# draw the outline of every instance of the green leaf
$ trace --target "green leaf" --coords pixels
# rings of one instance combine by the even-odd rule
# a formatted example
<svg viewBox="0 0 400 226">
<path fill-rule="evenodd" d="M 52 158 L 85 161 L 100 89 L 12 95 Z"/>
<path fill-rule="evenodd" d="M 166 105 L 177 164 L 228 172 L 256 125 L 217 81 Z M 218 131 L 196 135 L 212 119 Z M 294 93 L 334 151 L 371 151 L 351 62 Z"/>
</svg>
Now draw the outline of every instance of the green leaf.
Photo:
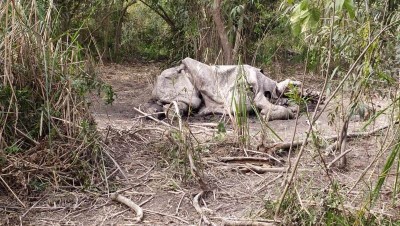
<svg viewBox="0 0 400 226">
<path fill-rule="evenodd" d="M 343 7 L 349 14 L 351 18 L 354 18 L 355 16 L 355 9 L 353 0 L 344 0 Z"/>
<path fill-rule="evenodd" d="M 301 31 L 301 27 L 300 23 L 294 23 L 296 24 L 292 24 L 292 31 L 294 36 L 296 36 L 300 35 Z"/>
<path fill-rule="evenodd" d="M 400 143 L 398 143 L 391 151 L 388 157 L 381 173 L 379 176 L 377 183 L 371 195 L 372 195 L 372 202 L 374 203 L 379 195 L 383 185 L 386 179 L 391 168 L 393 167 L 395 159 L 398 154 L 400 150 Z"/>
<path fill-rule="evenodd" d="M 342 11 L 344 9 L 348 12 L 351 18 L 354 18 L 355 16 L 355 10 L 354 1 L 352 0 L 336 0 L 335 3 L 335 7 L 337 11 Z"/>
<path fill-rule="evenodd" d="M 320 16 L 321 14 L 318 8 L 311 8 L 309 11 L 309 19 L 310 17 L 309 22 L 310 26 L 313 28 L 317 25 L 320 19 Z"/>
<path fill-rule="evenodd" d="M 223 122 L 219 122 L 217 127 L 218 131 L 218 133 L 226 133 L 226 131 L 225 124 Z"/>
<path fill-rule="evenodd" d="M 309 4 L 308 0 L 303 0 L 300 4 L 299 6 L 301 10 L 307 10 L 309 6 Z"/>
<path fill-rule="evenodd" d="M 345 0 L 336 0 L 335 3 L 335 10 L 338 11 L 342 11 L 342 10 L 344 3 Z"/>
<path fill-rule="evenodd" d="M 320 19 L 321 14 L 318 8 L 312 7 L 314 8 L 310 8 L 308 0 L 303 0 L 301 3 L 297 4 L 292 13 L 290 20 L 292 27 L 293 34 L 296 36 L 303 32 L 316 27 Z"/>
</svg>

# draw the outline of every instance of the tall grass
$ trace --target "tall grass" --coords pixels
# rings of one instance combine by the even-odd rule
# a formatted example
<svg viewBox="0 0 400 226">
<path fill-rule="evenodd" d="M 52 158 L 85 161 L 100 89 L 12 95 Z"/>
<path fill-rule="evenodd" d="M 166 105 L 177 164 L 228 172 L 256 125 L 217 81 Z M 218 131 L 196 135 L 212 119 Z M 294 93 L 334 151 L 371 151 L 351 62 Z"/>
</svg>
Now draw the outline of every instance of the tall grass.
<svg viewBox="0 0 400 226">
<path fill-rule="evenodd" d="M 238 73 L 235 82 L 232 98 L 232 103 L 231 101 L 233 111 L 233 115 L 235 130 L 237 134 L 237 138 L 240 145 L 241 144 L 242 148 L 248 148 L 249 146 L 250 138 L 248 116 L 248 111 L 247 107 L 249 102 L 249 94 L 250 90 L 249 86 L 247 82 L 246 72 L 243 67 L 239 60 Z"/>
<path fill-rule="evenodd" d="M 24 188 L 28 190 L 40 190 L 51 184 L 87 185 L 99 179 L 97 175 L 100 169 L 99 154 L 101 149 L 97 141 L 97 137 L 94 121 L 90 115 L 85 97 L 93 88 L 101 88 L 101 84 L 97 82 L 94 67 L 83 47 L 77 41 L 80 31 L 70 32 L 65 32 L 57 30 L 60 24 L 58 13 L 51 0 L 15 1 L 7 0 L 0 2 L 0 76 L 0 166 L 3 170 L 0 186 Z"/>
</svg>

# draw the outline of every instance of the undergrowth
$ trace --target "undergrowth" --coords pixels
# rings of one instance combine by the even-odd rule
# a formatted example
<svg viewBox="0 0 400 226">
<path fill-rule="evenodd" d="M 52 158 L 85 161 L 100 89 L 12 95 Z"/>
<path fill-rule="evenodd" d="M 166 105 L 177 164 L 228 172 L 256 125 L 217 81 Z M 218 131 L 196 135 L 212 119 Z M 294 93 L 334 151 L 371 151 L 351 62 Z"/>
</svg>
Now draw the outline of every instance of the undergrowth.
<svg viewBox="0 0 400 226">
<path fill-rule="evenodd" d="M 0 2 L 0 79 L 0 168 L 2 169 L 0 187 L 12 192 L 17 189 L 21 192 L 41 191 L 51 186 L 57 187 L 61 185 L 81 186 L 88 187 L 94 184 L 102 184 L 105 172 L 104 164 L 105 162 L 95 123 L 88 109 L 87 95 L 93 90 L 104 91 L 107 103 L 112 102 L 114 95 L 111 88 L 97 80 L 93 62 L 85 50 L 78 41 L 79 31 L 62 33 L 57 29 L 60 22 L 58 13 L 51 1 L 14 1 L 9 0 Z"/>
</svg>

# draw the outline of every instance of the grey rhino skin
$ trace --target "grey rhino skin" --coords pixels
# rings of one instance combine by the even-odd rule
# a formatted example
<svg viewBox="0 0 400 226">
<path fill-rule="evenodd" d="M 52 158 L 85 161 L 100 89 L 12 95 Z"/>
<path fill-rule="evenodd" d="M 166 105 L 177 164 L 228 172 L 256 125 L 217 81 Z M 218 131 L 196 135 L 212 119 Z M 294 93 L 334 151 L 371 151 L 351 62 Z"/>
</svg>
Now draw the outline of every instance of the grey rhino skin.
<svg viewBox="0 0 400 226">
<path fill-rule="evenodd" d="M 302 84 L 297 81 L 293 81 L 289 79 L 279 83 L 267 77 L 260 69 L 247 65 L 218 65 L 210 66 L 190 58 L 184 58 L 179 66 L 164 70 L 158 77 L 152 92 L 152 103 L 148 103 L 148 113 L 159 112 L 162 105 L 167 105 L 176 102 L 181 113 L 187 112 L 189 108 L 197 110 L 199 115 L 216 114 L 226 114 L 235 112 L 236 108 L 234 106 L 239 99 L 238 82 L 238 77 L 243 76 L 241 81 L 245 81 L 252 92 L 246 99 L 246 104 L 247 110 L 252 110 L 252 104 L 261 110 L 261 114 L 266 116 L 270 120 L 289 119 L 294 117 L 294 112 L 289 108 L 272 103 L 280 98 L 290 84 L 297 86 Z"/>
</svg>

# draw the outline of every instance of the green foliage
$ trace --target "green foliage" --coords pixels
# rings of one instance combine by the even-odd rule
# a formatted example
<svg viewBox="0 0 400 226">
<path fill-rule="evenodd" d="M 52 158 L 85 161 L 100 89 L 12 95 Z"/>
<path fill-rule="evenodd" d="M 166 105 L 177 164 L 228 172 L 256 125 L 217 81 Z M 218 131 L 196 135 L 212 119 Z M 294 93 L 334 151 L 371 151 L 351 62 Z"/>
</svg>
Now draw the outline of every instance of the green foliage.
<svg viewBox="0 0 400 226">
<path fill-rule="evenodd" d="M 303 0 L 298 4 L 297 4 L 293 10 L 292 15 L 290 19 L 292 26 L 293 34 L 298 35 L 307 31 L 314 28 L 315 29 L 318 23 L 320 18 L 320 14 L 321 14 L 318 8 L 314 7 L 310 4 L 309 0 Z"/>
<path fill-rule="evenodd" d="M 145 59 L 154 60 L 164 59 L 169 56 L 169 46 L 166 42 L 171 41 L 172 37 L 171 31 L 170 31 L 168 26 L 163 19 L 148 7 L 141 3 L 137 3 L 129 8 L 127 17 L 122 29 L 123 29 L 121 48 L 124 56 L 134 56 Z"/>
<path fill-rule="evenodd" d="M 335 8 L 339 11 L 343 11 L 344 8 L 349 14 L 351 18 L 354 18 L 355 16 L 355 8 L 353 0 L 336 0 L 335 3 Z"/>
<path fill-rule="evenodd" d="M 395 220 L 388 219 L 387 217 L 372 214 L 359 216 L 357 212 L 351 212 L 343 208 L 343 197 L 341 197 L 340 184 L 334 181 L 330 188 L 326 191 L 322 191 L 322 193 L 314 193 L 314 197 L 311 198 L 320 204 L 316 205 L 308 206 L 299 202 L 298 197 L 294 191 L 289 192 L 282 204 L 283 213 L 282 214 L 282 225 L 336 225 L 340 226 L 363 225 L 398 225 L 400 222 Z M 265 212 L 264 217 L 270 219 L 274 217 L 272 210 L 275 210 L 276 203 L 268 200 L 265 203 Z M 313 193 L 310 190 L 307 194 Z"/>
<path fill-rule="evenodd" d="M 167 145 L 165 143 L 161 144 L 164 148 L 165 152 L 164 154 L 171 165 L 177 172 L 176 176 L 184 179 L 185 180 L 190 179 L 194 179 L 201 184 L 203 184 L 202 173 L 203 175 L 202 169 L 201 154 L 203 150 L 198 141 L 194 136 L 188 127 L 182 125 L 182 123 L 180 115 L 177 115 L 179 122 L 180 126 L 180 130 L 170 130 L 166 135 L 171 144 Z"/>
<path fill-rule="evenodd" d="M 217 126 L 217 132 L 215 136 L 215 139 L 219 141 L 221 141 L 225 138 L 226 134 L 226 130 L 225 123 L 223 122 L 219 122 Z"/>
<path fill-rule="evenodd" d="M 237 76 L 235 82 L 231 103 L 234 115 L 234 121 L 236 129 L 238 142 L 244 149 L 249 147 L 250 138 L 248 118 L 249 118 L 248 111 L 248 107 L 247 107 L 250 102 L 251 98 L 251 93 L 250 88 L 247 81 L 246 72 L 243 67 L 243 65 L 241 65 Z"/>
<path fill-rule="evenodd" d="M 400 14 L 384 2 L 360 2 L 356 5 L 352 0 L 320 1 L 311 1 L 303 0 L 290 7 L 291 11 L 291 24 L 293 33 L 302 39 L 301 45 L 307 50 L 306 59 L 308 69 L 315 70 L 327 79 L 327 95 L 339 95 L 350 98 L 348 105 L 343 103 L 335 108 L 334 112 L 329 114 L 331 124 L 335 115 L 343 122 L 348 121 L 353 114 L 366 115 L 367 108 L 364 104 L 371 93 L 379 94 L 377 87 L 382 90 L 387 87 L 394 88 L 398 73 L 392 70 L 393 65 L 397 64 L 395 51 L 397 32 L 399 28 Z M 374 202 L 379 196 L 389 171 L 398 161 L 398 145 L 395 145 L 389 155 L 373 191 L 368 196 L 362 210 L 355 214 L 344 212 L 336 205 L 334 199 L 340 199 L 336 191 L 327 203 L 329 208 L 325 210 L 326 224 L 341 225 L 357 224 L 362 225 L 379 224 L 386 221 L 381 221 L 376 217 L 370 215 L 368 210 L 373 206 Z M 372 123 L 376 118 L 391 107 L 389 105 L 386 109 L 379 111 L 369 119 L 368 124 Z M 398 99 L 395 93 L 390 105 L 394 106 Z"/>
<path fill-rule="evenodd" d="M 371 205 L 373 205 L 380 193 L 383 185 L 388 176 L 389 171 L 395 166 L 396 166 L 395 161 L 397 158 L 397 162 L 400 162 L 399 156 L 400 150 L 400 143 L 397 143 L 393 148 L 388 156 L 385 164 L 379 177 L 374 189 L 371 194 Z M 397 168 L 396 176 L 399 172 L 398 171 L 399 169 Z"/>
<path fill-rule="evenodd" d="M 15 144 L 14 144 L 10 146 L 9 146 L 4 149 L 4 152 L 7 154 L 14 154 L 18 153 L 22 151 L 22 149 Z"/>
<path fill-rule="evenodd" d="M 34 179 L 29 182 L 29 186 L 32 190 L 32 191 L 36 192 L 40 192 L 44 191 L 49 184 L 48 183 L 41 180 L 37 178 Z"/>
</svg>

